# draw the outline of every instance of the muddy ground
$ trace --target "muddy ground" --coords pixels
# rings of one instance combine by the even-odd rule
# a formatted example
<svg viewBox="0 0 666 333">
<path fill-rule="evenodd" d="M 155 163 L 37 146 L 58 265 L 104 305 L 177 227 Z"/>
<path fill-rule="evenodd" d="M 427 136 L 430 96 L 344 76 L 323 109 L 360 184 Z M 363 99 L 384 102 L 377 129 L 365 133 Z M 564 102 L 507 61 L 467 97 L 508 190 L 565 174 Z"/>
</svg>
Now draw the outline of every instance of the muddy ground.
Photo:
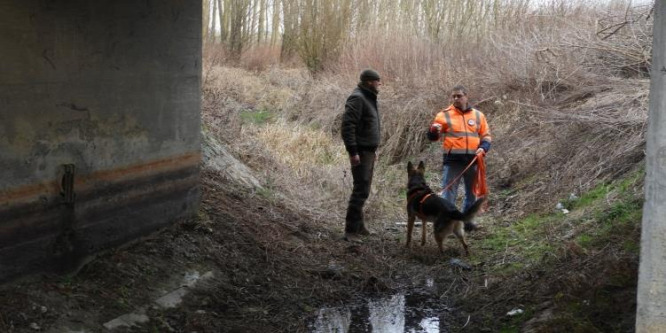
<svg viewBox="0 0 666 333">
<path fill-rule="evenodd" d="M 571 279 L 558 279 L 558 272 L 528 272 L 505 279 L 489 278 L 484 274 L 484 261 L 468 267 L 466 260 L 454 264 L 449 259 L 461 257 L 460 245 L 453 238 L 447 239 L 445 256 L 439 254 L 430 236 L 425 247 L 418 245 L 409 250 L 404 247 L 404 228 L 393 221 L 371 221 L 370 229 L 376 233 L 358 244 L 342 240 L 342 221 L 331 221 L 325 225 L 314 224 L 307 217 L 259 195 L 235 190 L 215 172 L 203 171 L 202 204 L 198 215 L 126 246 L 100 255 L 72 275 L 62 276 L 43 275 L 30 277 L 3 286 L 0 290 L 0 332 L 106 332 L 104 324 L 121 315 L 134 312 L 147 315 L 148 321 L 131 327 L 120 327 L 113 332 L 310 332 L 319 308 L 353 304 L 365 299 L 372 299 L 404 293 L 417 293 L 436 305 L 440 331 L 495 332 L 515 320 L 506 311 L 534 304 L 533 321 L 524 329 L 539 332 L 559 332 L 558 326 L 544 325 L 558 308 L 552 303 L 559 283 L 568 283 Z M 598 321 L 611 320 L 618 332 L 630 330 L 633 316 L 617 314 L 632 308 L 636 292 L 622 288 L 608 292 L 618 313 L 599 313 Z M 155 305 L 155 300 L 169 291 L 178 288 L 184 276 L 193 272 L 213 276 L 191 288 L 177 307 L 167 309 Z M 582 274 L 607 266 L 589 267 L 589 263 L 573 258 L 570 265 L 561 265 L 562 273 L 578 266 Z M 473 251 L 475 240 L 484 237 L 484 230 L 470 235 L 469 241 Z M 585 283 L 580 284 L 582 296 L 588 289 Z M 636 265 L 630 261 L 612 265 Z M 367 326 L 353 329 L 364 332 Z M 421 239 L 417 229 L 414 237 Z M 637 267 L 629 267 L 628 274 Z"/>
</svg>

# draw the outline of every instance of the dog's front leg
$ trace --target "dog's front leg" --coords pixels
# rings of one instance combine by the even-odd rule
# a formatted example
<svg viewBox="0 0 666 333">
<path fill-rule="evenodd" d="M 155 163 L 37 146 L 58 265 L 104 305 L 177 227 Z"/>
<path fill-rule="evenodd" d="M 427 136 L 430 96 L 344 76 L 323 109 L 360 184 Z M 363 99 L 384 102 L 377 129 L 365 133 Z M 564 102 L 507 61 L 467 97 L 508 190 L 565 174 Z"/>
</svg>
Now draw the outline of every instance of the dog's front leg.
<svg viewBox="0 0 666 333">
<path fill-rule="evenodd" d="M 414 224 L 415 220 L 415 216 L 413 215 L 409 215 L 408 218 L 407 232 L 407 236 L 406 247 L 410 248 L 411 237 Z"/>
<path fill-rule="evenodd" d="M 427 221 L 425 218 L 421 218 L 422 222 L 422 229 L 421 246 L 425 246 L 426 242 L 426 233 Z"/>
<path fill-rule="evenodd" d="M 440 234 L 442 233 L 434 232 L 435 239 L 439 250 L 440 254 L 443 254 L 444 253 L 443 249 L 443 245 L 444 235 Z"/>
</svg>

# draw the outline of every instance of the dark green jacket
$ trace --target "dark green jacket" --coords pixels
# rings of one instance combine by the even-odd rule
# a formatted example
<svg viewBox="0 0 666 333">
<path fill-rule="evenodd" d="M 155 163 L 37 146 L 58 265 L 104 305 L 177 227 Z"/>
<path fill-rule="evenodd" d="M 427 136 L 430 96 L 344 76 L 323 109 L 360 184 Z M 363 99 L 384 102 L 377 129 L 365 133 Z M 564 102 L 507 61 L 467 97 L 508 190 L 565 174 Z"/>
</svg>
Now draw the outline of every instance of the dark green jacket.
<svg viewBox="0 0 666 333">
<path fill-rule="evenodd" d="M 380 143 L 380 119 L 377 107 L 377 94 L 360 85 L 354 90 L 348 98 L 345 105 L 345 109 L 342 120 L 341 135 L 346 149 L 351 157 L 360 151 L 375 151 Z"/>
</svg>

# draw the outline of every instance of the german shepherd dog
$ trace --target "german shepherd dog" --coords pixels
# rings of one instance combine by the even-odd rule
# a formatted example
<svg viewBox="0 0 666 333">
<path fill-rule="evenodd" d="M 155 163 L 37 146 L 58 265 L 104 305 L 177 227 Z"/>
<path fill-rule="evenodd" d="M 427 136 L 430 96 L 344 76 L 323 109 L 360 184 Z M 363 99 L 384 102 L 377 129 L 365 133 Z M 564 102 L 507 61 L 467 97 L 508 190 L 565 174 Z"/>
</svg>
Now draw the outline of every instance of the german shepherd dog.
<svg viewBox="0 0 666 333">
<path fill-rule="evenodd" d="M 464 249 L 466 255 L 469 255 L 469 247 L 465 238 L 465 231 L 471 231 L 476 229 L 476 225 L 472 221 L 485 199 L 483 198 L 478 199 L 467 211 L 463 213 L 458 210 L 454 204 L 436 194 L 427 186 L 424 175 L 425 169 L 424 163 L 422 160 L 416 169 L 411 162 L 408 163 L 407 206 L 408 217 L 407 236 L 406 247 L 410 246 L 412 232 L 416 216 L 422 220 L 422 233 L 421 246 L 425 245 L 426 241 L 426 221 L 434 222 L 434 236 L 439 248 L 440 253 L 443 253 L 443 241 L 449 234 L 453 233 L 461 243 Z"/>
</svg>

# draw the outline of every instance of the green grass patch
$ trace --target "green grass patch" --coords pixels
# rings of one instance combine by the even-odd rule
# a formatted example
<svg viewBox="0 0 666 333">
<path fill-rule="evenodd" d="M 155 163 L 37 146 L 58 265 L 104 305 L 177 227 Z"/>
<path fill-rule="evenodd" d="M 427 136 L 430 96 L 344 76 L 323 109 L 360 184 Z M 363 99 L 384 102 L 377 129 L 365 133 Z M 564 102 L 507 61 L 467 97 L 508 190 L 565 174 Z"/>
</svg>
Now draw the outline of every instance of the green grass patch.
<svg viewBox="0 0 666 333">
<path fill-rule="evenodd" d="M 240 117 L 243 123 L 249 123 L 257 125 L 263 125 L 272 122 L 274 119 L 274 114 L 265 109 L 261 109 L 257 110 L 242 110 L 240 113 Z"/>
<path fill-rule="evenodd" d="M 575 237 L 575 242 L 581 247 L 587 249 L 601 248 L 609 244 L 620 244 L 624 250 L 633 253 L 638 253 L 640 246 L 638 241 L 628 236 L 636 234 L 637 229 L 641 222 L 643 201 L 642 192 L 637 190 L 640 183 L 644 176 L 644 170 L 641 169 L 620 180 L 609 184 L 601 184 L 583 195 L 578 200 L 565 200 L 565 206 L 572 210 L 585 208 L 589 209 L 592 220 L 588 227 Z M 608 204 L 605 198 L 611 198 L 612 202 Z"/>
<path fill-rule="evenodd" d="M 542 258 L 545 253 L 552 250 L 552 246 L 546 242 L 544 235 L 547 229 L 547 226 L 560 220 L 562 217 L 555 215 L 547 215 L 533 214 L 519 221 L 507 228 L 500 228 L 491 232 L 489 236 L 483 240 L 481 247 L 492 252 L 507 252 L 513 254 L 519 254 L 524 257 L 532 260 Z"/>
<path fill-rule="evenodd" d="M 507 200 L 505 199 L 512 195 L 513 195 L 517 192 L 516 189 L 510 188 L 506 188 L 508 189 L 503 189 L 491 194 L 498 200 Z"/>
<path fill-rule="evenodd" d="M 595 236 L 587 233 L 582 233 L 576 237 L 576 243 L 583 248 L 587 249 L 593 246 L 594 244 Z"/>
<path fill-rule="evenodd" d="M 603 198 L 605 198 L 611 190 L 611 186 L 605 184 L 601 184 L 591 190 L 585 193 L 577 200 L 567 200 L 564 204 L 567 209 L 576 209 L 589 206 Z"/>
<path fill-rule="evenodd" d="M 613 204 L 607 209 L 605 209 L 599 213 L 598 218 L 602 223 L 611 225 L 632 223 L 637 221 L 640 222 L 642 215 L 642 200 L 637 198 L 631 198 L 631 199 L 620 201 Z"/>
<path fill-rule="evenodd" d="M 632 254 L 638 255 L 640 248 L 640 229 L 643 201 L 641 186 L 643 172 L 640 170 L 616 181 L 599 185 L 574 200 L 561 201 L 571 213 L 565 214 L 560 211 L 532 214 L 516 221 L 511 221 L 509 226 L 502 224 L 491 225 L 483 238 L 476 240 L 481 251 L 475 252 L 472 261 L 476 264 L 486 264 L 484 275 L 515 280 L 516 275 L 534 271 L 538 277 L 542 272 L 555 272 L 565 282 L 570 281 L 570 285 L 564 285 L 561 292 L 550 296 L 556 309 L 553 317 L 548 318 L 548 327 L 558 327 L 557 331 L 586 332 L 620 332 L 631 326 L 631 318 L 609 322 L 607 314 L 613 315 L 627 309 L 626 299 L 632 297 L 631 290 L 635 290 L 636 269 Z M 577 263 L 583 261 L 591 252 L 608 261 L 604 268 L 604 274 L 593 283 L 582 283 L 577 272 L 565 270 L 570 254 Z M 494 322 L 498 332 L 519 332 L 532 316 L 525 313 L 519 316 L 502 318 L 500 323 Z M 572 240 L 585 251 L 578 252 L 571 244 Z M 581 273 L 593 276 L 595 272 L 584 268 Z M 528 309 L 535 305 L 526 300 L 523 305 Z M 601 260 L 596 257 L 586 260 Z M 497 192 L 501 195 L 509 194 Z"/>
<path fill-rule="evenodd" d="M 626 237 L 634 233 L 642 218 L 642 197 L 635 191 L 636 185 L 642 178 L 643 172 L 641 170 L 618 182 L 607 184 L 601 184 L 575 200 L 568 200 L 566 206 L 572 209 L 588 208 L 592 213 L 585 218 L 593 217 L 593 221 L 575 237 L 575 242 L 583 248 L 588 249 L 604 246 L 610 242 L 621 245 L 628 251 L 637 252 L 640 246 L 637 241 Z M 549 236 L 554 233 L 558 233 L 561 224 L 570 217 L 560 212 L 546 214 L 532 214 L 516 222 L 509 227 L 497 228 L 489 233 L 489 237 L 483 240 L 481 247 L 485 250 L 498 253 L 507 253 L 533 263 L 542 260 L 547 254 L 555 252 L 555 245 L 548 242 Z M 608 206 L 604 200 L 609 197 L 613 198 L 614 202 Z M 505 272 L 508 268 L 498 268 Z M 619 234 L 623 240 L 617 239 Z"/>
<path fill-rule="evenodd" d="M 613 192 L 618 193 L 620 197 L 626 200 L 633 199 L 635 195 L 632 190 L 643 178 L 645 173 L 643 169 L 641 169 L 618 182 L 609 184 L 604 183 L 597 186 L 591 190 L 581 195 L 580 198 L 572 200 L 571 199 L 563 200 L 564 207 L 571 210 L 592 206 Z"/>
<path fill-rule="evenodd" d="M 511 276 L 519 273 L 523 271 L 524 271 L 526 265 L 522 262 L 508 262 L 510 263 L 505 263 L 497 266 L 495 270 L 495 273 L 501 276 Z"/>
<path fill-rule="evenodd" d="M 525 322 L 533 317 L 535 313 L 534 310 L 528 307 L 523 313 L 517 314 L 507 318 L 500 328 L 498 332 L 507 333 L 517 333 L 521 331 L 521 329 Z"/>
<path fill-rule="evenodd" d="M 257 190 L 256 194 L 261 197 L 269 201 L 270 202 L 272 202 L 276 200 L 276 195 L 275 191 L 271 188 L 267 187 L 262 187 Z"/>
<path fill-rule="evenodd" d="M 605 208 L 599 208 L 594 215 L 596 223 L 586 231 L 580 234 L 576 238 L 576 243 L 582 247 L 588 249 L 602 247 L 610 243 L 621 244 L 624 250 L 633 253 L 638 253 L 640 246 L 637 239 L 630 238 L 638 232 L 636 231 L 642 220 L 642 200 L 638 198 L 629 198 L 614 203 L 610 206 Z"/>
<path fill-rule="evenodd" d="M 623 242 L 622 243 L 622 249 L 628 253 L 632 253 L 638 255 L 640 252 L 640 244 L 639 242 L 632 239 L 627 239 Z"/>
</svg>

